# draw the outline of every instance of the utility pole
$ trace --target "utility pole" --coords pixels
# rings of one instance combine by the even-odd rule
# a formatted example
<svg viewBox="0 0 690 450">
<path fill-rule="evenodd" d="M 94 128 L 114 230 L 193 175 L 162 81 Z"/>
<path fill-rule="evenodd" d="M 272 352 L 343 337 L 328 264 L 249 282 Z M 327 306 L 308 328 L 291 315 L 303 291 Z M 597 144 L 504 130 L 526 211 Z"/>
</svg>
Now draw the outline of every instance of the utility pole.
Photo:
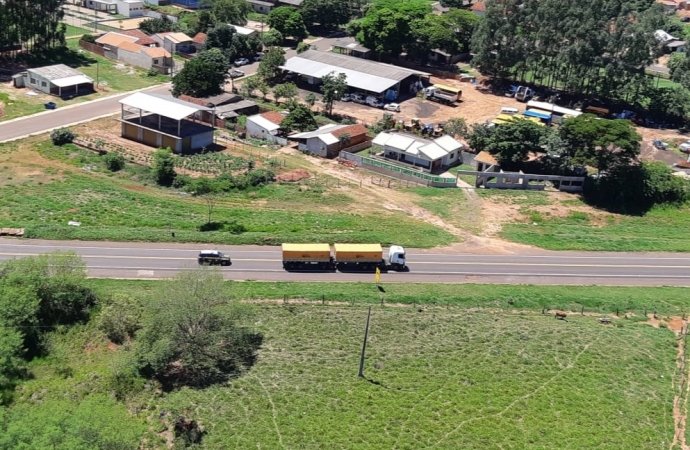
<svg viewBox="0 0 690 450">
<path fill-rule="evenodd" d="M 371 306 L 369 306 L 364 337 L 362 347 L 359 369 L 358 373 L 358 377 L 364 377 L 363 372 L 365 357 L 366 344 L 368 335 L 368 331 L 369 327 L 371 310 Z"/>
</svg>

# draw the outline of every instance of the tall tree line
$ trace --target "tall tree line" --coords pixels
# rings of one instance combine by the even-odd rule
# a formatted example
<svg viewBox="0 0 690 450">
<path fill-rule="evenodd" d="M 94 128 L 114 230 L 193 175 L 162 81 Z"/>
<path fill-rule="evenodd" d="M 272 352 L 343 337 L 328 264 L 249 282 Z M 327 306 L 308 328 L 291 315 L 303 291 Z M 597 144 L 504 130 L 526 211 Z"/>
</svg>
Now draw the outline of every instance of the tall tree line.
<svg viewBox="0 0 690 450">
<path fill-rule="evenodd" d="M 61 7 L 65 0 L 6 0 L 0 3 L 0 51 L 10 56 L 16 56 L 20 50 L 27 52 L 37 52 L 65 44 L 65 25 L 61 23 L 64 13 Z"/>
<path fill-rule="evenodd" d="M 486 14 L 473 35 L 474 64 L 484 73 L 502 77 L 523 80 L 528 77 L 537 84 L 549 87 L 560 86 L 573 93 L 625 99 L 634 103 L 640 97 L 649 81 L 645 74 L 645 67 L 652 63 L 661 50 L 653 34 L 656 29 L 663 28 L 666 20 L 661 5 L 645 0 L 632 2 L 621 0 L 486 0 Z"/>
</svg>

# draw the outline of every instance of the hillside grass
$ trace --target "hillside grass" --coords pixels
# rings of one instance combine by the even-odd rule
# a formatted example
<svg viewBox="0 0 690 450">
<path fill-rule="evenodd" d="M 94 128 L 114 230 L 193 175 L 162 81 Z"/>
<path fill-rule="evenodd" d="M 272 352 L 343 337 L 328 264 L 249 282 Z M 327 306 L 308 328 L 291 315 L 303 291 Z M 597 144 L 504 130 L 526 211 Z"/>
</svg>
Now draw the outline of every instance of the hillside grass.
<svg viewBox="0 0 690 450">
<path fill-rule="evenodd" d="M 31 363 L 33 379 L 22 384 L 9 413 L 18 412 L 17 426 L 58 401 L 67 411 L 97 402 L 105 404 L 93 412 L 96 427 L 108 416 L 110 432 L 137 433 L 156 448 L 163 448 L 163 429 L 179 415 L 198 420 L 205 430 L 203 449 L 249 448 L 346 448 L 453 449 L 462 448 L 655 449 L 673 440 L 673 387 L 677 343 L 671 331 L 631 321 L 603 327 L 594 317 L 569 317 L 568 323 L 535 313 L 429 307 L 424 310 L 373 307 L 363 379 L 356 377 L 366 312 L 364 307 L 257 304 L 252 326 L 265 336 L 257 363 L 245 374 L 227 384 L 199 390 L 184 389 L 167 394 L 154 391 L 140 380 L 125 401 L 102 400 L 119 368 L 133 355 L 131 345 L 109 346 L 92 326 L 78 326 L 68 333 L 55 333 L 51 338 L 51 357 Z M 133 284 L 121 282 L 126 291 Z"/>
<path fill-rule="evenodd" d="M 455 240 L 453 236 L 402 212 L 360 208 L 350 195 L 335 187 L 322 184 L 275 184 L 232 193 L 217 200 L 212 217 L 213 222 L 232 225 L 232 230 L 245 230 L 236 234 L 219 231 L 198 231 L 208 221 L 208 208 L 204 199 L 195 198 L 173 189 L 158 188 L 151 183 L 144 168 L 131 165 L 122 173 L 115 174 L 105 171 L 101 157 L 72 145 L 56 147 L 46 140 L 37 142 L 35 149 L 44 157 L 72 168 L 59 170 L 48 167 L 42 175 L 15 181 L 16 171 L 12 167 L 0 165 L 0 212 L 0 227 L 25 228 L 25 236 L 31 238 L 159 242 L 167 241 L 236 244 L 279 244 L 283 242 L 375 242 L 420 247 L 430 247 L 447 244 Z M 16 147 L 9 144 L 1 148 L 10 160 Z M 81 222 L 81 227 L 67 226 L 68 221 Z"/>
</svg>

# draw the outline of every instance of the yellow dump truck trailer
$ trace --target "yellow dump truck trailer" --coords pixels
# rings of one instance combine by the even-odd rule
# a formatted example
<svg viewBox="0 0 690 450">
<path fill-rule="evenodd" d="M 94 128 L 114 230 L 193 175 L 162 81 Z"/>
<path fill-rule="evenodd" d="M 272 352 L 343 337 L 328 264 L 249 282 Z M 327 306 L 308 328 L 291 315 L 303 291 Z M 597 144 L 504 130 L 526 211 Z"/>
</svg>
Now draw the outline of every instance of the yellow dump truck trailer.
<svg viewBox="0 0 690 450">
<path fill-rule="evenodd" d="M 283 269 L 289 270 L 310 269 L 333 270 L 335 267 L 329 244 L 302 244 L 284 243 L 282 246 Z"/>
<path fill-rule="evenodd" d="M 379 264 L 382 260 L 383 250 L 380 244 L 338 244 L 337 242 L 334 246 L 335 254 L 335 259 L 338 264 Z"/>
</svg>

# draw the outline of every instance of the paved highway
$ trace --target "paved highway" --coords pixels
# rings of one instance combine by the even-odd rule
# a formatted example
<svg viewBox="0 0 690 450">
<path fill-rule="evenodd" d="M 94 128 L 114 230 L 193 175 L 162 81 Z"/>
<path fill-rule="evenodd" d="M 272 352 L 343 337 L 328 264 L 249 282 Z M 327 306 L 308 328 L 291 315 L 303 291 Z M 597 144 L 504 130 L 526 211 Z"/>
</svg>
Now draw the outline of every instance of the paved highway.
<svg viewBox="0 0 690 450">
<path fill-rule="evenodd" d="M 392 272 L 382 274 L 382 282 L 408 282 L 552 284 L 602 285 L 663 285 L 690 286 L 690 254 L 634 254 L 536 251 L 528 255 L 490 255 L 446 254 L 433 251 L 408 249 L 409 272 L 400 273 Z M 57 250 L 77 252 L 86 262 L 91 277 L 149 279 L 166 278 L 181 270 L 188 270 L 197 266 L 196 259 L 199 250 L 213 248 L 209 245 L 132 243 L 68 242 L 0 239 L 0 260 L 51 252 Z M 233 266 L 221 269 L 227 279 L 238 280 L 286 281 L 373 281 L 373 274 L 349 273 L 288 273 L 282 269 L 280 247 L 221 246 L 218 248 L 232 256 Z"/>
</svg>

